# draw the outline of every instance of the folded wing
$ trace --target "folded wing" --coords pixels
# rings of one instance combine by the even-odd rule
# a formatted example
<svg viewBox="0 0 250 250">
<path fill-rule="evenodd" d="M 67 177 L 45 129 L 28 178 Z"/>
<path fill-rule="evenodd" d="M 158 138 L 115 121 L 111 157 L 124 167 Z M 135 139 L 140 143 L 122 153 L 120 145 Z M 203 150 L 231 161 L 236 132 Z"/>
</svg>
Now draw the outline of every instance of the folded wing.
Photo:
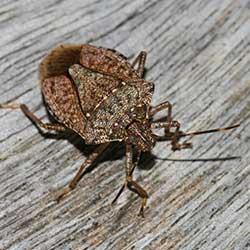
<svg viewBox="0 0 250 250">
<path fill-rule="evenodd" d="M 60 123 L 64 124 L 67 127 L 73 130 L 77 133 L 84 138 L 85 134 L 84 132 L 86 124 L 86 118 L 83 113 L 81 107 L 79 103 L 79 99 L 74 85 L 68 77 L 61 75 L 62 76 L 57 76 L 46 79 L 41 83 L 42 87 L 42 91 L 44 96 L 45 101 L 47 104 L 50 110 Z"/>
<path fill-rule="evenodd" d="M 136 71 L 127 60 L 125 56 L 113 50 L 101 48 L 86 44 L 82 45 L 80 57 L 80 63 L 85 67 L 104 74 L 110 75 L 124 81 L 129 81 L 133 79 L 139 79 L 139 75 Z"/>
</svg>

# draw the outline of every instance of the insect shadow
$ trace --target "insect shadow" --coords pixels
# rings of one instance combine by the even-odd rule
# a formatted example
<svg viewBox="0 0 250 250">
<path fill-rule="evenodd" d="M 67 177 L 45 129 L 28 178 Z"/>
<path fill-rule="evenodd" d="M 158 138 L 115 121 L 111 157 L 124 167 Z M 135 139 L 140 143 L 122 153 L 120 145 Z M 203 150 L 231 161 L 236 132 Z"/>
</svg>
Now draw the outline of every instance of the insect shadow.
<svg viewBox="0 0 250 250">
<path fill-rule="evenodd" d="M 240 156 L 215 157 L 213 158 L 190 158 L 186 159 L 180 158 L 180 159 L 164 157 L 159 157 L 155 155 L 151 152 L 144 152 L 141 154 L 141 158 L 138 165 L 138 169 L 143 170 L 149 170 L 153 168 L 157 160 L 167 161 L 174 162 L 213 162 L 222 161 L 241 160 Z M 58 140 L 65 139 L 80 151 L 84 156 L 88 156 L 96 147 L 96 145 L 91 145 L 85 144 L 83 139 L 77 134 L 71 130 L 67 130 L 64 132 L 55 134 L 53 133 L 45 133 L 41 130 L 39 126 L 37 127 L 41 135 L 49 139 L 54 139 Z M 125 149 L 124 145 L 118 142 L 113 142 L 107 150 L 106 153 L 100 156 L 95 163 L 90 165 L 82 174 L 81 178 L 86 174 L 90 172 L 97 167 L 99 163 L 110 161 L 115 161 L 123 158 L 125 153 Z M 55 118 L 49 112 L 45 102 L 46 110 L 47 116 L 50 122 L 56 122 Z M 166 117 L 162 117 L 157 120 L 161 121 L 165 121 Z"/>
</svg>

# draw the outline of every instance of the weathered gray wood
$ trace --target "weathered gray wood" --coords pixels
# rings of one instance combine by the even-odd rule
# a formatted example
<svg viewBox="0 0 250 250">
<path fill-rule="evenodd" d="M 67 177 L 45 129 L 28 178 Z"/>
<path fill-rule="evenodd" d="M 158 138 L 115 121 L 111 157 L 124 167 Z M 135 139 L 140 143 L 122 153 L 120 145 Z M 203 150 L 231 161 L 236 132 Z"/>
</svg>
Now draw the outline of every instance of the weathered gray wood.
<svg viewBox="0 0 250 250">
<path fill-rule="evenodd" d="M 99 46 L 115 48 L 131 58 L 141 50 L 148 51 L 147 71 L 146 78 L 155 82 L 154 105 L 167 99 L 173 103 L 175 118 L 181 121 L 184 130 L 192 130 L 223 126 L 241 122 L 241 127 L 231 132 L 193 137 L 194 149 L 172 152 L 165 142 L 158 143 L 153 152 L 158 158 L 145 157 L 135 175 L 137 180 L 146 188 L 150 196 L 144 219 L 136 217 L 141 199 L 126 191 L 116 205 L 111 207 L 111 202 L 124 180 L 123 164 L 125 159 L 122 148 L 113 148 L 97 167 L 84 176 L 76 190 L 59 204 L 54 201 L 55 194 L 70 181 L 91 148 L 84 145 L 82 140 L 72 135 L 66 140 L 45 139 L 20 111 L 0 110 L 0 202 L 0 249 L 186 249 L 250 249 L 250 145 L 249 128 L 250 104 L 250 0 L 219 0 L 121 1 L 92 1 L 88 0 L 66 1 L 54 1 L 2 0 L 0 8 L 0 69 L 1 75 L 0 102 L 12 101 L 25 103 L 39 116 L 46 117 L 37 81 L 38 64 L 48 51 L 59 43 L 91 43 Z"/>
</svg>

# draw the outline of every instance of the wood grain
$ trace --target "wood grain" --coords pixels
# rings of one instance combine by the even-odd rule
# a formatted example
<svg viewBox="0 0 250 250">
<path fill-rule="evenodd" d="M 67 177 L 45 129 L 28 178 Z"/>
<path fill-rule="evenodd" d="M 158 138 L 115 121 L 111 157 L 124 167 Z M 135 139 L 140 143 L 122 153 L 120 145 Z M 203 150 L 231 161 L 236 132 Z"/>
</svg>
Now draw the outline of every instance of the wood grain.
<svg viewBox="0 0 250 250">
<path fill-rule="evenodd" d="M 84 176 L 77 188 L 58 205 L 55 201 L 55 194 L 70 181 L 80 165 L 93 148 L 85 145 L 82 139 L 72 134 L 43 137 L 31 123 L 20 111 L 0 110 L 0 249 L 157 249 L 207 249 L 250 249 L 250 138 L 249 134 L 250 100 L 250 0 L 177 0 L 161 1 L 125 0 L 96 1 L 84 0 L 66 1 L 2 0 L 0 8 L 0 70 L 1 74 L 0 103 L 13 101 L 27 104 L 37 115 L 47 120 L 38 83 L 38 64 L 50 49 L 61 43 L 89 43 L 118 50 L 132 59 L 142 50 L 146 50 L 148 54 L 146 79 L 155 82 L 154 105 L 168 99 L 173 104 L 174 117 L 180 121 L 185 131 L 226 126 L 241 122 L 241 126 L 234 131 L 193 137 L 194 149 L 171 152 L 169 145 L 163 142 L 157 144 L 152 153 L 144 155 L 135 174 L 136 179 L 148 192 L 150 196 L 144 219 L 136 217 L 141 199 L 127 190 L 115 206 L 111 206 L 111 202 L 124 180 L 124 147 L 114 144 L 95 167 Z"/>
</svg>

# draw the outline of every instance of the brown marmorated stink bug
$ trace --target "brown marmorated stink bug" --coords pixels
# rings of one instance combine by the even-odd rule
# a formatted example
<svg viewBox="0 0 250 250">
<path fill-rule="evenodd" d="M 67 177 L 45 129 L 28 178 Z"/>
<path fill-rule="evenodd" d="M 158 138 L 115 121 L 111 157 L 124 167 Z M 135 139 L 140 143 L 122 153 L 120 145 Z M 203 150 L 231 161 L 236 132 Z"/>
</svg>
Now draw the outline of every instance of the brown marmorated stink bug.
<svg viewBox="0 0 250 250">
<path fill-rule="evenodd" d="M 81 166 L 76 175 L 58 198 L 60 199 L 71 190 L 75 188 L 87 166 L 91 165 L 96 159 L 108 146 L 110 142 L 117 141 L 124 142 L 126 149 L 126 162 L 125 166 L 126 180 L 113 201 L 114 203 L 126 187 L 140 196 L 142 200 L 139 214 L 143 216 L 148 194 L 138 183 L 133 180 L 133 172 L 138 163 L 142 151 L 150 151 L 154 146 L 157 140 L 170 140 L 173 151 L 191 147 L 191 143 L 179 143 L 181 137 L 232 129 L 240 125 L 238 124 L 230 127 L 185 133 L 181 131 L 179 122 L 172 118 L 172 105 L 167 101 L 154 107 L 151 106 L 151 101 L 154 90 L 154 84 L 143 79 L 144 67 L 146 59 L 146 52 L 142 51 L 131 64 L 126 57 L 114 50 L 84 44 L 78 45 L 68 45 L 64 44 L 55 48 L 44 58 L 39 67 L 39 76 L 43 97 L 50 114 L 56 119 L 57 123 L 44 123 L 23 104 L 8 103 L 0 105 L 1 108 L 21 109 L 26 116 L 40 128 L 62 132 L 67 129 L 71 129 L 82 137 L 86 144 L 100 144 Z M 161 122 L 153 120 L 153 116 L 161 110 L 166 110 L 166 121 Z M 164 136 L 155 135 L 152 130 L 164 128 Z M 136 152 L 137 158 L 133 163 L 133 152 Z"/>
</svg>

